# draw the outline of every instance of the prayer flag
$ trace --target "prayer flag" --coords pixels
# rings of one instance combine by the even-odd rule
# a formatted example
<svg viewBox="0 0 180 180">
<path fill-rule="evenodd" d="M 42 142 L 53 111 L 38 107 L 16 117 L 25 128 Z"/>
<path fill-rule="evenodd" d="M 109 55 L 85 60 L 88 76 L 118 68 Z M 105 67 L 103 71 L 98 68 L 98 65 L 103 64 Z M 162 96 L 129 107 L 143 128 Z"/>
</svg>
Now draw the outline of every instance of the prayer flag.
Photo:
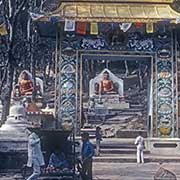
<svg viewBox="0 0 180 180">
<path fill-rule="evenodd" d="M 92 22 L 90 28 L 90 34 L 95 35 L 99 34 L 98 33 L 98 24 L 96 22 Z"/>
<path fill-rule="evenodd" d="M 1 24 L 0 27 L 0 36 L 3 36 L 8 34 L 8 32 L 7 32 L 5 24 Z"/>
<path fill-rule="evenodd" d="M 180 23 L 180 18 L 176 18 L 176 19 L 175 23 L 178 24 Z"/>
<path fill-rule="evenodd" d="M 71 20 L 67 19 L 65 21 L 64 31 L 75 31 L 75 20 Z"/>
<path fill-rule="evenodd" d="M 85 35 L 86 34 L 87 24 L 86 22 L 77 22 L 77 33 L 82 34 L 80 35 Z"/>
<path fill-rule="evenodd" d="M 141 28 L 143 25 L 143 23 L 141 22 L 138 22 L 134 23 L 134 24 L 136 28 Z"/>
<path fill-rule="evenodd" d="M 146 32 L 149 33 L 153 33 L 154 32 L 154 28 L 153 23 L 147 23 L 146 26 Z"/>
<path fill-rule="evenodd" d="M 132 24 L 133 23 L 121 23 L 123 24 L 119 24 L 120 29 L 124 32 L 127 32 L 130 28 Z"/>
</svg>

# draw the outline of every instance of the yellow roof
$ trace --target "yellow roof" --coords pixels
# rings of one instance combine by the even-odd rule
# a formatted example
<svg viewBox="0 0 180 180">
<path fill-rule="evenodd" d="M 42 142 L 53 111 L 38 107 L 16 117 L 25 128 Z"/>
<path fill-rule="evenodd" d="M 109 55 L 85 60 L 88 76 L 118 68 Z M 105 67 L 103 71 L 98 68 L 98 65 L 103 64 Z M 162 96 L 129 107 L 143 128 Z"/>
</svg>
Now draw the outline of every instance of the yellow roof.
<svg viewBox="0 0 180 180">
<path fill-rule="evenodd" d="M 77 2 L 98 2 L 105 3 L 109 2 L 116 3 L 116 2 L 121 3 L 172 3 L 175 1 L 173 0 L 69 0 L 67 1 L 72 3 Z M 68 2 L 65 0 L 61 0 L 61 2 L 66 2 L 64 3 Z"/>
<path fill-rule="evenodd" d="M 44 19 L 43 18 L 40 20 L 47 20 L 47 17 L 58 16 L 59 16 L 63 19 L 75 19 L 76 21 L 97 22 L 135 22 L 139 21 L 144 22 L 155 22 L 167 19 L 176 20 L 174 19 L 180 18 L 180 13 L 174 11 L 168 3 L 172 3 L 172 0 L 159 0 L 162 3 L 157 3 L 157 1 L 157 0 L 144 0 L 145 3 L 134 3 L 137 2 L 141 2 L 137 0 L 136 0 L 129 2 L 131 0 L 117 0 L 113 1 L 113 3 L 109 1 L 104 3 L 96 1 L 90 2 L 85 1 L 87 2 L 63 2 L 58 9 L 49 15 Z M 149 2 L 156 2 L 156 3 L 147 3 Z M 126 1 L 127 3 L 123 3 Z M 85 0 L 80 0 L 83 1 Z"/>
</svg>

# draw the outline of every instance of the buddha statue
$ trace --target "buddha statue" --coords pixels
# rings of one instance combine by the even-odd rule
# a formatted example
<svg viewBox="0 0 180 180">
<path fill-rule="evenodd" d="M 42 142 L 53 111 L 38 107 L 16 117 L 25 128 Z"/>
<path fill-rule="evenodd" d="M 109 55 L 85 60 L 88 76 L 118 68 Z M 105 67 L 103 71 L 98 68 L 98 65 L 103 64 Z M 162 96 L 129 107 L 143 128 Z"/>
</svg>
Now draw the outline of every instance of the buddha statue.
<svg viewBox="0 0 180 180">
<path fill-rule="evenodd" d="M 105 68 L 104 70 L 92 79 L 90 80 L 89 85 L 89 96 L 92 98 L 99 98 L 99 96 L 114 97 L 114 96 L 119 97 L 123 96 L 123 92 L 124 86 L 123 80 L 119 78 L 110 71 L 109 69 Z"/>
<path fill-rule="evenodd" d="M 109 79 L 109 75 L 108 71 L 105 71 L 103 74 L 103 80 L 100 81 L 99 88 L 99 94 L 116 94 L 114 87 L 113 81 L 112 81 Z"/>
<path fill-rule="evenodd" d="M 32 95 L 33 89 L 33 83 L 31 79 L 26 71 L 23 71 L 20 76 L 19 87 L 20 85 L 20 91 L 21 95 Z"/>
<path fill-rule="evenodd" d="M 92 79 L 90 80 L 89 85 L 89 95 L 88 110 L 89 116 L 92 116 L 93 113 L 97 115 L 98 114 L 102 113 L 103 114 L 108 114 L 109 109 L 110 110 L 117 109 L 115 110 L 120 109 L 129 108 L 129 103 L 125 103 L 125 101 L 122 102 L 121 100 L 124 95 L 124 81 L 111 72 L 109 69 L 105 68 L 102 72 L 97 75 Z"/>
</svg>

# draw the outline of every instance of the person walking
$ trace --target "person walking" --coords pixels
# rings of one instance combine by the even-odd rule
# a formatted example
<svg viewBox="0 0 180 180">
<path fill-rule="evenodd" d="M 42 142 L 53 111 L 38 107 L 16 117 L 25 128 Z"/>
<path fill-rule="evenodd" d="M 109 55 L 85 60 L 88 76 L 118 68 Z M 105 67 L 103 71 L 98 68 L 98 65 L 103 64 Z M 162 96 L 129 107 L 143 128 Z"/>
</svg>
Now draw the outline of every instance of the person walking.
<svg viewBox="0 0 180 180">
<path fill-rule="evenodd" d="M 95 133 L 96 137 L 96 155 L 99 156 L 100 156 L 100 144 L 102 140 L 101 128 L 98 126 L 96 128 L 96 135 Z"/>
<path fill-rule="evenodd" d="M 144 157 L 143 153 L 144 147 L 144 137 L 143 139 L 142 134 L 140 131 L 139 136 L 137 136 L 135 140 L 135 144 L 137 148 L 137 163 L 144 163 Z"/>
<path fill-rule="evenodd" d="M 82 134 L 82 142 L 83 142 L 81 154 L 82 154 L 82 179 L 85 180 L 92 180 L 92 164 L 94 153 L 94 148 L 93 144 L 89 141 L 89 133 L 86 132 Z"/>
<path fill-rule="evenodd" d="M 45 164 L 43 155 L 41 150 L 40 139 L 36 133 L 34 132 L 32 132 L 27 129 L 26 132 L 28 135 L 28 159 L 27 166 L 29 167 L 33 167 L 33 172 L 31 176 L 30 177 L 29 176 L 27 180 L 37 180 L 41 173 L 41 166 L 44 166 Z"/>
</svg>

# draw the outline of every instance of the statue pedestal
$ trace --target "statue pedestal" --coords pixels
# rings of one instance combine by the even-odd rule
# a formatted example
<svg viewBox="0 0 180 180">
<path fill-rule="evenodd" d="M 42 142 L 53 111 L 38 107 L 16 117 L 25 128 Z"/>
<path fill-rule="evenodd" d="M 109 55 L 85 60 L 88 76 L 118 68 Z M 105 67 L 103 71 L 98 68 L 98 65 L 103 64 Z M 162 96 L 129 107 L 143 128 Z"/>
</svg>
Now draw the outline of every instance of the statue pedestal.
<svg viewBox="0 0 180 180">
<path fill-rule="evenodd" d="M 119 103 L 120 101 L 120 96 L 117 94 L 109 94 L 107 95 L 95 95 L 93 96 L 95 103 L 100 103 L 98 102 L 105 103 Z"/>
<path fill-rule="evenodd" d="M 127 103 L 124 101 L 120 101 L 120 96 L 117 94 L 108 94 L 110 95 L 105 95 L 97 96 L 99 95 L 94 96 L 95 109 L 96 108 L 100 108 L 98 107 L 104 108 L 110 110 L 117 109 L 115 110 L 124 109 L 128 109 L 129 107 L 129 103 Z"/>
<path fill-rule="evenodd" d="M 176 155 L 180 155 L 180 139 L 178 138 L 148 138 L 146 142 L 146 146 L 145 144 L 147 150 L 149 150 L 152 154 L 163 155 L 169 155 L 171 156 Z"/>
<path fill-rule="evenodd" d="M 107 109 L 112 110 L 118 110 L 129 109 L 129 103 L 123 102 L 118 103 L 120 104 L 105 104 L 105 107 L 107 107 Z"/>
</svg>

